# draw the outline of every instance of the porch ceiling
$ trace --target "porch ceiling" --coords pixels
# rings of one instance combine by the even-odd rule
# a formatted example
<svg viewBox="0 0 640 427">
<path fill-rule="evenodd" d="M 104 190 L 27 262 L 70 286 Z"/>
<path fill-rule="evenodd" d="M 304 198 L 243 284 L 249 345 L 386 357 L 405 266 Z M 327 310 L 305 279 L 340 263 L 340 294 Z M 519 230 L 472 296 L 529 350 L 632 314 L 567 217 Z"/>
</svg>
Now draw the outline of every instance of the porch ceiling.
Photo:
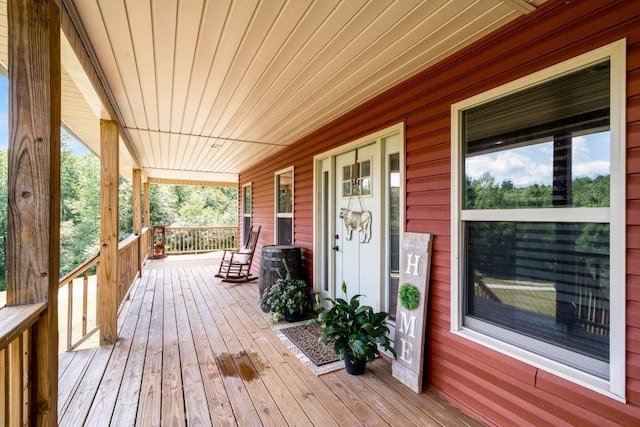
<svg viewBox="0 0 640 427">
<path fill-rule="evenodd" d="M 237 181 L 237 174 L 270 156 L 350 110 L 501 26 L 534 9 L 546 0 L 481 0 L 472 2 L 439 0 L 238 0 L 63 0 L 86 46 L 91 50 L 123 127 L 123 133 L 133 159 L 148 177 L 210 181 Z"/>
</svg>

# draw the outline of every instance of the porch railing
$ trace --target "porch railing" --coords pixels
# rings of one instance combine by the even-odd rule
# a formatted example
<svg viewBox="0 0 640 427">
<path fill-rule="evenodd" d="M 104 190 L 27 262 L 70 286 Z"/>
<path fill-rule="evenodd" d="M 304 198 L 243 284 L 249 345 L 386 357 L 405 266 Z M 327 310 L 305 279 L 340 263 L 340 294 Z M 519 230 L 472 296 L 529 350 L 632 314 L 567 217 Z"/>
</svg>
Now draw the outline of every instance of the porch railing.
<svg viewBox="0 0 640 427">
<path fill-rule="evenodd" d="M 60 350 L 69 350 L 77 348 L 99 330 L 96 317 L 97 297 L 97 270 L 100 266 L 100 257 L 99 252 L 62 278 L 59 283 L 59 324 Z M 118 283 L 117 296 L 118 306 L 122 304 L 149 254 L 150 236 L 150 228 L 144 228 L 140 234 L 132 235 L 119 243 L 118 256 Z"/>
<path fill-rule="evenodd" d="M 0 325 L 0 425 L 26 425 L 29 418 L 29 387 L 35 380 L 32 376 L 32 366 L 35 360 L 31 350 L 32 331 L 40 319 L 46 312 L 47 304 L 42 303 L 1 308 Z"/>
<path fill-rule="evenodd" d="M 141 240 L 140 235 L 134 234 L 119 243 L 118 252 L 118 267 L 117 284 L 118 282 L 117 296 L 118 306 L 120 306 L 128 294 L 131 286 L 140 270 L 141 263 L 139 259 L 140 255 L 140 250 Z"/>
<path fill-rule="evenodd" d="M 178 254 L 195 254 L 230 249 L 234 249 L 238 247 L 238 226 L 194 226 L 188 227 L 170 226 L 165 228 L 165 252 L 167 255 Z"/>
<path fill-rule="evenodd" d="M 98 330 L 95 314 L 97 292 L 97 270 L 99 266 L 99 252 L 70 272 L 59 281 L 59 299 L 59 346 L 61 350 L 65 349 L 69 350 L 77 347 L 84 342 Z M 62 302 L 65 288 L 66 288 L 66 310 Z M 80 322 L 76 321 L 80 317 Z M 77 325 L 80 325 L 79 331 Z M 87 328 L 91 325 L 91 329 Z"/>
</svg>

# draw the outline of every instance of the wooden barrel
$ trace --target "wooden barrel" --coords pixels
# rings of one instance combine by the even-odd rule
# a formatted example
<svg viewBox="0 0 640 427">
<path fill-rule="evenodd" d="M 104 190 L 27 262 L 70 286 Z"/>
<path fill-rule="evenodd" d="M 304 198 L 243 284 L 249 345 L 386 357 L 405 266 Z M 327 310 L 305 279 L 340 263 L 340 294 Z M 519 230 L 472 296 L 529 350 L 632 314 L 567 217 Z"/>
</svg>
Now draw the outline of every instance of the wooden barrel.
<svg viewBox="0 0 640 427">
<path fill-rule="evenodd" d="M 285 260 L 290 272 L 292 278 L 297 279 L 302 278 L 302 271 L 301 250 L 298 246 L 275 245 L 263 246 L 262 250 L 261 265 L 259 279 L 259 285 L 260 295 L 264 294 L 264 290 L 268 288 L 279 278 L 278 270 L 283 278 L 287 274 L 283 264 L 283 259 Z"/>
</svg>

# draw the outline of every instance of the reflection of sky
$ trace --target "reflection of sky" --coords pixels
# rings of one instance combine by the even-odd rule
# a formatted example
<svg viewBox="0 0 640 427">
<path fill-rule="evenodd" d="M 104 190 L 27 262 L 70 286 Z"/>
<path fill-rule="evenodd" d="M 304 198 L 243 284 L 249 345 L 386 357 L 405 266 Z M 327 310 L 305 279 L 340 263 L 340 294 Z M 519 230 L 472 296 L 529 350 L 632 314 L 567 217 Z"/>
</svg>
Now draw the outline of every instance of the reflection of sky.
<svg viewBox="0 0 640 427">
<path fill-rule="evenodd" d="M 500 183 L 506 180 L 511 180 L 517 188 L 534 184 L 547 185 L 552 185 L 553 153 L 552 141 L 538 144 L 475 156 L 467 159 L 465 167 L 467 176 L 478 178 L 487 172 L 496 179 L 496 183 Z M 593 178 L 599 175 L 610 175 L 609 131 L 572 138 L 572 174 L 574 179 L 580 177 L 589 177 Z"/>
<path fill-rule="evenodd" d="M 6 149 L 8 146 L 8 81 L 4 75 L 0 75 L 0 149 Z M 89 153 L 89 150 L 81 143 L 63 129 L 62 130 L 63 135 L 67 134 L 69 137 L 70 146 L 76 156 L 81 156 Z"/>
</svg>

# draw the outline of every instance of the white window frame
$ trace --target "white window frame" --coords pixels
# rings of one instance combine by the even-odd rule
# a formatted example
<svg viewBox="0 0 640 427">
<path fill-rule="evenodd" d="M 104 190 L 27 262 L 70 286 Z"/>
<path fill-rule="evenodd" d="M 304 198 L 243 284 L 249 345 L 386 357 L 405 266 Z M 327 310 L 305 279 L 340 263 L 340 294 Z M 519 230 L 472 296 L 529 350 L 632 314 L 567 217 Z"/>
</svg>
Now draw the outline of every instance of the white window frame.
<svg viewBox="0 0 640 427">
<path fill-rule="evenodd" d="M 291 218 L 291 226 L 292 246 L 295 242 L 294 230 L 295 194 L 294 166 L 291 166 L 276 172 L 275 171 L 274 178 L 274 244 L 278 245 L 278 234 L 279 236 L 278 221 L 279 218 Z M 279 197 L 278 193 L 279 185 L 279 176 L 289 172 L 291 172 L 291 180 L 292 198 L 291 213 L 278 213 L 278 207 Z"/>
<path fill-rule="evenodd" d="M 247 217 L 251 225 L 252 209 L 253 209 L 252 202 L 253 197 L 252 182 L 247 183 L 242 186 L 242 191 L 241 195 L 242 199 L 242 220 L 243 240 L 245 242 L 249 235 L 245 233 L 245 223 Z M 249 212 L 246 212 L 245 208 L 246 202 L 246 190 L 247 186 L 250 190 L 251 194 L 249 202 Z"/>
<path fill-rule="evenodd" d="M 626 217 L 625 213 L 626 201 L 625 185 L 626 181 L 626 132 L 626 39 L 618 41 L 454 104 L 451 109 L 451 325 L 452 333 L 497 351 L 617 400 L 625 402 L 626 374 L 625 370 L 626 354 L 625 340 L 626 272 Z M 489 211 L 463 210 L 463 190 L 461 136 L 461 112 L 489 101 L 577 70 L 608 59 L 610 63 L 610 137 L 611 185 L 610 208 L 567 208 L 535 209 L 535 221 L 604 222 L 610 223 L 610 315 L 609 380 L 603 379 L 471 329 L 464 327 L 463 285 L 460 281 L 463 277 L 463 221 L 521 221 L 531 214 L 532 209 L 496 209 Z"/>
</svg>

